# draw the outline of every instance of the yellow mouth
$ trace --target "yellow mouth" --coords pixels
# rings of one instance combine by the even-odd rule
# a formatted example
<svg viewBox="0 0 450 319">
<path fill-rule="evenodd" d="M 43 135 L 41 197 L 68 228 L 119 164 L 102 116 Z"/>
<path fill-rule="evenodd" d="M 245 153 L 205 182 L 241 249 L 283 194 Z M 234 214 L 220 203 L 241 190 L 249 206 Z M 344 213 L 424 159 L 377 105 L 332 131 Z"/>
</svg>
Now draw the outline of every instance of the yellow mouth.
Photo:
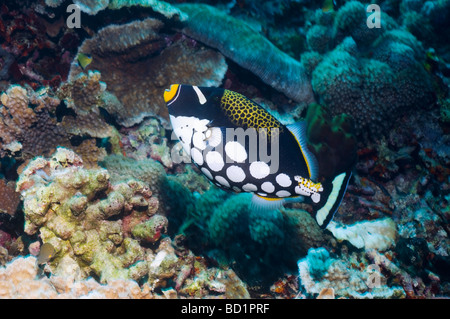
<svg viewBox="0 0 450 319">
<path fill-rule="evenodd" d="M 169 89 L 166 89 L 164 93 L 164 101 L 167 103 L 172 100 L 175 96 L 178 90 L 179 86 L 179 84 L 172 84 Z"/>
</svg>

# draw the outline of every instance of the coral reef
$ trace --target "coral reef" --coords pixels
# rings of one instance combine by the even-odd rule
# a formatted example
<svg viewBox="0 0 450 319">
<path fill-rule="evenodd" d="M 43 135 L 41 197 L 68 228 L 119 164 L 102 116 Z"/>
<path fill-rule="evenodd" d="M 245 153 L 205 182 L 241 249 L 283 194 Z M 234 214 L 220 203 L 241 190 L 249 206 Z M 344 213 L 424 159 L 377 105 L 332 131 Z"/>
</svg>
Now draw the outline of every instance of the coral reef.
<svg viewBox="0 0 450 319">
<path fill-rule="evenodd" d="M 166 179 L 166 173 L 162 165 L 157 161 L 150 159 L 142 159 L 138 161 L 134 159 L 122 156 L 123 155 L 109 155 L 102 160 L 99 164 L 108 170 L 112 182 L 117 183 L 132 178 L 140 180 L 146 183 L 146 184 L 155 196 L 158 196 Z"/>
<path fill-rule="evenodd" d="M 151 18 L 147 18 L 141 21 L 135 21 L 121 25 L 110 25 L 98 31 L 94 37 L 86 40 L 79 48 L 79 53 L 91 54 L 93 59 L 89 68 L 100 72 L 110 94 L 103 96 L 104 102 L 103 106 L 116 120 L 120 124 L 128 127 L 140 122 L 147 116 L 158 116 L 164 120 L 163 124 L 168 125 L 168 114 L 161 92 L 173 83 L 187 83 L 200 86 L 218 86 L 222 80 L 227 69 L 224 57 L 221 54 L 191 42 L 186 39 L 171 40 L 169 36 L 157 32 L 164 26 L 161 21 Z M 69 79 L 73 82 L 82 71 L 81 67 L 73 62 Z"/>
<path fill-rule="evenodd" d="M 289 97 L 299 102 L 310 103 L 314 101 L 310 83 L 302 65 L 297 61 L 278 49 L 264 37 L 256 32 L 242 21 L 234 18 L 211 6 L 200 4 L 182 4 L 177 6 L 183 11 L 188 13 L 189 17 L 182 32 L 195 39 L 218 49 L 226 56 L 257 75 L 266 83 L 285 94 Z"/>
<path fill-rule="evenodd" d="M 57 146 L 72 146 L 71 138 L 83 136 L 82 142 L 75 147 L 85 160 L 88 166 L 96 166 L 94 162 L 106 155 L 103 147 L 97 147 L 94 140 L 87 137 L 109 138 L 115 133 L 114 129 L 101 118 L 93 112 L 79 115 L 75 117 L 71 114 L 63 114 L 62 121 L 57 121 L 61 102 L 59 98 L 53 96 L 47 88 L 35 91 L 30 88 L 12 84 L 1 96 L 0 115 L 0 157 L 10 157 L 22 160 L 28 160 L 33 156 L 49 154 L 55 150 Z M 64 88 L 71 87 L 71 82 L 65 84 Z M 97 105 L 93 110 L 97 110 Z M 89 97 L 95 98 L 95 95 Z"/>
<path fill-rule="evenodd" d="M 234 1 L 84 0 L 4 1 L 0 8 L 0 298 L 313 298 L 324 299 L 347 298 L 448 298 L 450 294 L 450 169 L 449 106 L 450 70 L 449 39 L 450 1 L 392 0 L 376 1 L 381 9 L 381 28 L 369 28 L 367 2 L 353 0 L 322 3 L 311 1 Z M 324 183 L 340 171 L 353 171 L 347 190 L 338 211 L 327 229 L 321 230 L 310 214 L 309 204 L 291 201 L 278 211 L 256 212 L 249 208 L 250 194 L 226 192 L 215 187 L 185 158 L 172 134 L 162 92 L 172 83 L 222 87 L 251 96 L 285 124 L 305 120 L 308 147 L 320 163 L 320 181 Z M 81 9 L 82 28 L 69 28 L 64 6 L 74 3 Z"/>
<path fill-rule="evenodd" d="M 52 16 L 41 9 L 42 5 L 32 1 L 28 5 L 22 4 L 23 8 L 16 2 L 6 1 L 2 7 L 0 29 L 0 36 L 3 40 L 1 50 L 2 62 L 1 79 L 11 79 L 15 84 L 29 84 L 34 90 L 43 84 L 56 88 L 67 76 L 73 51 L 78 46 L 79 35 L 61 24 Z M 47 31 L 53 26 L 59 31 L 49 37 Z"/>
<path fill-rule="evenodd" d="M 137 126 L 129 128 L 124 128 L 120 130 L 122 150 L 127 156 L 136 160 L 151 158 L 160 162 L 166 168 L 173 168 L 175 164 L 172 157 L 169 138 L 166 134 L 166 131 L 157 119 L 153 118 L 150 118 L 145 120 Z"/>
<path fill-rule="evenodd" d="M 201 195 L 195 196 L 194 209 L 183 217 L 184 223 L 179 228 L 185 234 L 190 247 L 199 247 L 220 263 L 234 262 L 233 268 L 251 285 L 266 285 L 280 274 L 282 269 L 292 267 L 297 259 L 307 252 L 309 248 L 322 245 L 329 237 L 321 232 L 319 227 L 310 214 L 305 211 L 296 209 L 259 213 L 253 211 L 248 207 L 251 200 L 251 194 L 245 193 L 234 195 L 216 188 L 212 187 Z M 169 216 L 169 223 L 174 223 L 173 217 Z"/>
<path fill-rule="evenodd" d="M 0 49 L 0 63 L 1 67 L 0 74 L 0 80 L 3 80 L 8 78 L 8 75 L 9 69 L 12 64 L 14 60 L 11 54 L 5 50 L 1 48 Z"/>
</svg>

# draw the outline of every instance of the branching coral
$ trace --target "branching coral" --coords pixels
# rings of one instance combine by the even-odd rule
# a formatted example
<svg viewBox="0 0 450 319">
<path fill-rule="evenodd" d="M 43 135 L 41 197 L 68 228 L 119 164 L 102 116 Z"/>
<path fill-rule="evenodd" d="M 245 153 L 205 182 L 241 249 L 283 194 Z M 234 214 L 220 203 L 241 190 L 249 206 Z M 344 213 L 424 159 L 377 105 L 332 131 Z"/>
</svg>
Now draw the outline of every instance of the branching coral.
<svg viewBox="0 0 450 319">
<path fill-rule="evenodd" d="M 102 29 L 92 38 L 86 40 L 80 48 L 79 52 L 91 54 L 93 58 L 89 68 L 100 72 L 110 94 L 103 97 L 104 101 L 103 107 L 122 125 L 131 126 L 143 120 L 145 116 L 156 115 L 162 117 L 168 124 L 168 114 L 161 92 L 173 83 L 188 83 L 201 86 L 216 86 L 220 84 L 227 69 L 224 57 L 219 53 L 192 43 L 186 40 L 181 40 L 171 43 L 170 37 L 158 32 L 164 25 L 159 20 L 148 18 L 141 21 L 135 21 L 122 25 L 111 25 Z M 72 64 L 70 79 L 74 81 L 82 69 L 76 64 Z"/>
<path fill-rule="evenodd" d="M 277 48 L 263 36 L 259 34 L 242 21 L 234 18 L 211 6 L 200 4 L 183 4 L 178 6 L 183 11 L 188 13 L 189 17 L 182 31 L 189 36 L 218 49 L 225 55 L 243 67 L 258 75 L 264 82 L 285 94 L 289 97 L 299 102 L 309 103 L 314 101 L 310 83 L 303 65 Z"/>
</svg>

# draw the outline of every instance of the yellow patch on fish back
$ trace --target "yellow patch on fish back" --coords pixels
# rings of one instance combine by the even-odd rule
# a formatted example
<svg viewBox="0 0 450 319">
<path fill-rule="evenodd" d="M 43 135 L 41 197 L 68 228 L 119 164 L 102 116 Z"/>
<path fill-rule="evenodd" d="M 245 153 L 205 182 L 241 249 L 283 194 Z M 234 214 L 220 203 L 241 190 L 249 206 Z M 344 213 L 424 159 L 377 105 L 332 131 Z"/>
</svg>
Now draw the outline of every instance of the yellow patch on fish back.
<svg viewBox="0 0 450 319">
<path fill-rule="evenodd" d="M 278 128 L 274 132 L 282 133 L 283 129 L 282 124 L 273 116 L 261 107 L 242 95 L 233 91 L 225 90 L 221 102 L 221 106 L 225 114 L 226 114 L 233 124 L 243 127 L 252 127 L 258 129 L 267 129 L 268 136 L 271 137 L 271 129 Z"/>
<path fill-rule="evenodd" d="M 315 192 L 320 192 L 324 189 L 323 188 L 320 182 L 319 183 L 315 183 L 309 179 L 304 178 L 299 176 L 296 176 L 295 179 L 298 183 L 299 186 L 302 185 L 308 189 Z"/>
</svg>

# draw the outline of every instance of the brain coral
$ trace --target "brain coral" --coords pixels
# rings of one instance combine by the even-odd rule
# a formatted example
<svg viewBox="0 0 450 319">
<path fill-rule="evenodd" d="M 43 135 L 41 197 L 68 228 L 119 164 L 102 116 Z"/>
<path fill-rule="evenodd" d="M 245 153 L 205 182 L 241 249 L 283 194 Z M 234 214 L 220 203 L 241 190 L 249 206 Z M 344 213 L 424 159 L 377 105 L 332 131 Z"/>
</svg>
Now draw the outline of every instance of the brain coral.
<svg viewBox="0 0 450 319">
<path fill-rule="evenodd" d="M 125 126 L 131 126 L 141 121 L 145 116 L 156 115 L 162 117 L 168 124 L 168 113 L 161 92 L 173 83 L 187 83 L 200 86 L 218 86 L 221 82 L 227 69 L 224 57 L 219 53 L 199 45 L 194 45 L 185 39 L 178 40 L 173 42 L 170 36 L 160 32 L 164 25 L 161 21 L 149 17 L 141 21 L 135 21 L 122 25 L 110 25 L 102 29 L 93 37 L 84 41 L 78 52 L 91 54 L 93 58 L 89 68 L 100 72 L 110 94 L 102 96 L 105 102 L 103 106 L 119 123 Z M 82 71 L 78 64 L 73 62 L 69 78 L 72 82 Z"/>
</svg>

